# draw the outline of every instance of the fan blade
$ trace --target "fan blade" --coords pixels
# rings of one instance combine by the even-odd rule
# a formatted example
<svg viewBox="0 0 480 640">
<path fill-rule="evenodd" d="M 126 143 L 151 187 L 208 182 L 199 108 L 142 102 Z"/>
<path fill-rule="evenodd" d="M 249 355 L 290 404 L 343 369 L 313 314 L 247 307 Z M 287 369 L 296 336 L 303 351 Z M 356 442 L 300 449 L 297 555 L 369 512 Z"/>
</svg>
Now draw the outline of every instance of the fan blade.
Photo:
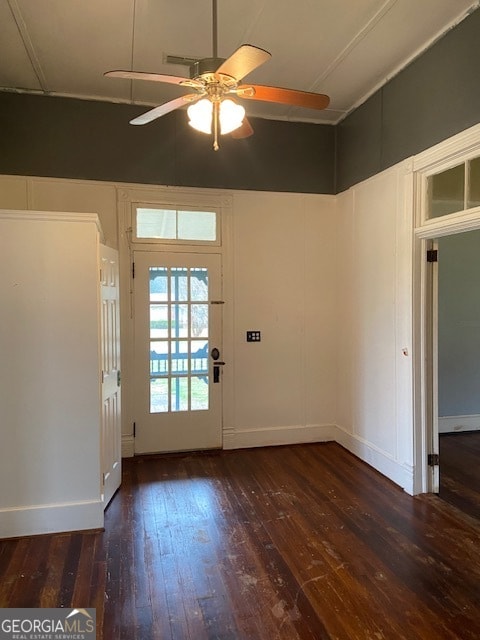
<svg viewBox="0 0 480 640">
<path fill-rule="evenodd" d="M 228 59 L 224 61 L 216 71 L 218 73 L 230 76 L 239 81 L 259 66 L 263 64 L 270 59 L 271 54 L 267 51 L 249 44 L 244 44 L 239 47 Z"/>
<path fill-rule="evenodd" d="M 254 133 L 254 131 L 250 123 L 246 117 L 245 117 L 240 127 L 231 132 L 231 137 L 235 139 L 241 139 L 249 137 Z"/>
<path fill-rule="evenodd" d="M 189 78 L 163 74 L 117 70 L 105 72 L 104 76 L 109 77 L 120 78 L 134 80 L 143 80 L 168 83 L 172 84 L 190 86 L 201 87 L 201 84 Z"/>
<path fill-rule="evenodd" d="M 289 89 L 259 85 L 241 85 L 236 92 L 240 98 L 251 99 L 260 101 L 273 102 L 312 109 L 325 109 L 328 105 L 330 101 L 328 95 Z"/>
<path fill-rule="evenodd" d="M 186 102 L 193 103 L 203 96 L 200 94 L 190 94 L 175 99 L 154 108 L 146 112 L 130 121 L 130 124 L 137 125 L 141 125 L 146 124 L 172 111 L 185 105 Z"/>
</svg>

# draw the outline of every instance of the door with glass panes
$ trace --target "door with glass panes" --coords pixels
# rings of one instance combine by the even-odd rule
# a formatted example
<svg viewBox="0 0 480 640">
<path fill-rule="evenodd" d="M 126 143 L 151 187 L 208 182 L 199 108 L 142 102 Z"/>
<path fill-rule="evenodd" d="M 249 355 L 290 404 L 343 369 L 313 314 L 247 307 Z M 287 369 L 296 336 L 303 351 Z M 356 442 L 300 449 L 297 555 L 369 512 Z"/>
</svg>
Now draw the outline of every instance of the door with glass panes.
<svg viewBox="0 0 480 640">
<path fill-rule="evenodd" d="M 221 312 L 221 258 L 220 254 L 146 252 L 136 251 L 134 255 L 135 269 L 134 287 L 135 367 L 135 453 L 159 452 L 217 448 L 222 446 L 221 382 L 222 378 Z"/>
</svg>

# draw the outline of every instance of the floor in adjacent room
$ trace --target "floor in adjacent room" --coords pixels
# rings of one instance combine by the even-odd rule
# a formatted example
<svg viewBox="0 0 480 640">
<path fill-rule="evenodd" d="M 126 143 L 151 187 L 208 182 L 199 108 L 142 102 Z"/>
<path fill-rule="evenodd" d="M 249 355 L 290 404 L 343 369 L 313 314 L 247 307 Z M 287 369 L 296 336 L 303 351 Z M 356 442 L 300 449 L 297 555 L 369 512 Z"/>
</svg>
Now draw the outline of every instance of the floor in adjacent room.
<svg viewBox="0 0 480 640">
<path fill-rule="evenodd" d="M 0 607 L 97 607 L 98 639 L 111 640 L 307 640 L 407 640 L 478 639 L 480 635 L 480 521 L 434 494 L 413 498 L 335 443 L 124 459 L 123 484 L 106 512 L 106 531 L 43 536 L 0 541 Z"/>
<path fill-rule="evenodd" d="M 480 520 L 480 432 L 476 431 L 465 432 L 440 435 L 440 497 L 468 515 Z"/>
</svg>

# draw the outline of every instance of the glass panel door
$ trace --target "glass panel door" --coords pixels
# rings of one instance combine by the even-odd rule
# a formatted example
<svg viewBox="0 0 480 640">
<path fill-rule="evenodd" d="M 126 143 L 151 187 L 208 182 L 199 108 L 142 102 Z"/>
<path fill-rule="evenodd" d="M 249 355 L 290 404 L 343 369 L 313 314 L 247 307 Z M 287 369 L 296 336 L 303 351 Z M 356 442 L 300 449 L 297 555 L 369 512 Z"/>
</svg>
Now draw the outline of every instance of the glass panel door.
<svg viewBox="0 0 480 640">
<path fill-rule="evenodd" d="M 136 452 L 169 451 L 221 447 L 221 375 L 216 383 L 212 378 L 213 360 L 210 354 L 214 347 L 221 351 L 221 305 L 211 305 L 212 301 L 218 301 L 221 296 L 221 256 L 216 254 L 170 253 L 135 252 L 134 304 L 135 322 L 135 392 Z"/>
</svg>

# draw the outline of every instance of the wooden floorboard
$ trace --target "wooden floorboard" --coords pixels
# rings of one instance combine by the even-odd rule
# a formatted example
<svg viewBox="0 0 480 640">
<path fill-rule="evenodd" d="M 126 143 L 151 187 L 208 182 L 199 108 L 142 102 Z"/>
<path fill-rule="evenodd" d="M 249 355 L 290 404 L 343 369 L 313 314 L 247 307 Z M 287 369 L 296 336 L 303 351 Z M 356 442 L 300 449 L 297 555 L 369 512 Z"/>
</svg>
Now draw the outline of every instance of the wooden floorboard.
<svg viewBox="0 0 480 640">
<path fill-rule="evenodd" d="M 0 541 L 0 607 L 97 607 L 98 639 L 160 640 L 431 640 L 478 639 L 480 635 L 480 523 L 472 517 L 434 495 L 411 497 L 335 443 L 220 452 L 144 457 L 124 460 L 123 484 L 106 512 L 106 531 L 54 535 Z"/>
</svg>

